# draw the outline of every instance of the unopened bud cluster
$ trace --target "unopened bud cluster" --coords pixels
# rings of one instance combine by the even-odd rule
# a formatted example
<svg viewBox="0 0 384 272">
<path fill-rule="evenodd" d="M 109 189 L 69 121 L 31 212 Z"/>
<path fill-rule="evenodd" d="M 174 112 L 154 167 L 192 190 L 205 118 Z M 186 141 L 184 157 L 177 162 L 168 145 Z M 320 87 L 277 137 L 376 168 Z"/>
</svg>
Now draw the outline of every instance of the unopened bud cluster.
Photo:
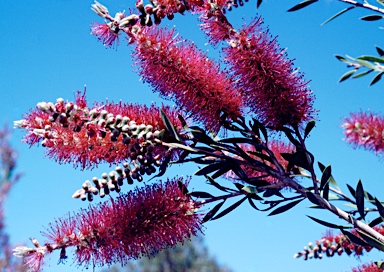
<svg viewBox="0 0 384 272">
<path fill-rule="evenodd" d="M 302 257 L 305 260 L 312 259 L 312 258 L 316 259 L 320 259 L 325 256 L 328 257 L 332 257 L 336 255 L 342 255 L 343 251 L 348 255 L 354 254 L 354 255 L 358 256 L 362 255 L 364 250 L 368 252 L 373 248 L 369 246 L 363 246 L 352 243 L 347 237 L 342 234 L 336 236 L 328 235 L 320 240 L 315 242 L 317 244 L 310 243 L 304 247 L 302 251 L 295 254 L 293 258 L 298 258 Z"/>
<path fill-rule="evenodd" d="M 151 1 L 150 0 L 151 4 L 144 5 L 144 0 L 139 0 L 135 3 L 137 8 L 141 14 L 139 15 L 140 19 L 140 24 L 143 26 L 152 26 L 154 22 L 157 26 L 166 16 L 171 21 L 174 17 L 174 13 L 184 14 L 185 11 L 189 11 L 195 7 L 199 7 L 203 6 L 204 2 L 203 0 L 186 1 L 180 0 L 171 1 L 167 1 L 167 3 L 162 3 L 163 1 Z"/>
<path fill-rule="evenodd" d="M 155 166 L 157 167 L 161 165 L 162 154 L 153 155 L 154 145 L 142 146 L 137 145 L 131 148 L 131 163 L 125 162 L 122 167 L 118 166 L 114 170 L 109 173 L 103 173 L 100 178 L 94 177 L 92 181 L 87 180 L 83 183 L 82 188 L 78 190 L 73 194 L 72 198 L 79 198 L 84 201 L 87 200 L 92 202 L 94 195 L 98 195 L 102 198 L 114 191 L 119 193 L 124 182 L 126 180 L 129 185 L 133 184 L 135 180 L 142 181 L 145 174 L 150 175 L 156 172 Z"/>
</svg>

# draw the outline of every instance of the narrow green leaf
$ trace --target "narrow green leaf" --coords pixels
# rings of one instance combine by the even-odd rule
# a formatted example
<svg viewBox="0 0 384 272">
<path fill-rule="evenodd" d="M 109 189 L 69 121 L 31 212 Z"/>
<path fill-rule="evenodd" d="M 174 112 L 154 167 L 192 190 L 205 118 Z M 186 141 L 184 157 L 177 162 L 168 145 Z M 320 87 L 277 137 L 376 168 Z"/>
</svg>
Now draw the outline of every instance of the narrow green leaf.
<svg viewBox="0 0 384 272">
<path fill-rule="evenodd" d="M 292 130 L 286 127 L 281 128 L 287 137 L 291 142 L 293 144 L 296 146 L 300 146 L 300 142 L 296 139 L 293 137 L 292 133 L 295 133 Z"/>
<path fill-rule="evenodd" d="M 377 74 L 373 79 L 370 84 L 370 86 L 371 86 L 376 83 L 380 80 L 384 72 L 381 72 Z"/>
<path fill-rule="evenodd" d="M 338 81 L 338 83 L 340 83 L 346 80 L 352 76 L 357 70 L 355 69 L 353 70 L 351 70 L 342 75 Z"/>
<path fill-rule="evenodd" d="M 180 142 L 181 141 L 179 136 L 176 130 L 166 114 L 163 110 L 164 109 L 160 109 L 161 118 L 163 122 L 167 129 L 176 140 Z"/>
<path fill-rule="evenodd" d="M 353 76 L 351 77 L 354 79 L 356 79 L 364 76 L 371 73 L 371 72 L 374 70 L 370 69 L 369 70 L 356 74 Z"/>
<path fill-rule="evenodd" d="M 215 172 L 212 176 L 213 180 L 214 179 L 221 177 L 229 171 L 232 169 L 228 166 L 229 167 L 224 167 Z"/>
<path fill-rule="evenodd" d="M 189 194 L 194 197 L 201 198 L 212 198 L 215 197 L 210 194 L 206 192 L 198 191 L 193 191 L 195 192 L 190 192 Z"/>
<path fill-rule="evenodd" d="M 303 199 L 296 200 L 289 203 L 283 206 L 279 207 L 274 210 L 269 214 L 267 215 L 269 216 L 276 215 L 287 211 L 295 206 L 303 200 L 305 198 L 301 198 Z"/>
<path fill-rule="evenodd" d="M 338 225 L 324 221 L 307 215 L 309 218 L 318 223 L 329 228 L 340 229 L 347 229 L 351 227 L 347 226 Z"/>
<path fill-rule="evenodd" d="M 306 0 L 302 2 L 289 9 L 288 12 L 291 12 L 296 11 L 308 6 L 309 5 L 318 1 L 319 0 Z"/>
<path fill-rule="evenodd" d="M 224 210 L 216 216 L 213 218 L 211 219 L 214 220 L 218 219 L 226 215 L 242 204 L 247 198 L 248 197 L 245 197 L 243 198 L 232 205 Z"/>
<path fill-rule="evenodd" d="M 352 243 L 363 246 L 369 246 L 369 244 L 357 236 L 349 232 L 342 229 L 341 230 L 341 231 Z"/>
<path fill-rule="evenodd" d="M 222 191 L 223 191 L 227 192 L 229 188 L 221 186 L 220 184 L 216 182 L 213 178 L 208 175 L 205 175 L 206 178 L 209 183 L 213 186 Z"/>
<path fill-rule="evenodd" d="M 358 211 L 360 215 L 363 219 L 365 218 L 364 203 L 364 191 L 363 186 L 361 180 L 359 180 L 357 185 L 356 188 L 356 203 Z"/>
<path fill-rule="evenodd" d="M 257 208 L 257 207 L 253 201 L 249 196 L 248 199 L 248 200 L 251 206 L 255 209 L 259 211 L 261 209 Z"/>
<path fill-rule="evenodd" d="M 168 145 L 175 148 L 184 150 L 189 151 L 194 153 L 198 151 L 198 150 L 193 148 L 189 146 L 183 145 L 185 144 L 175 143 L 168 143 Z"/>
<path fill-rule="evenodd" d="M 331 165 L 328 165 L 324 170 L 322 174 L 320 186 L 320 190 L 324 190 L 323 189 L 325 185 L 328 181 L 332 174 L 332 172 Z"/>
<path fill-rule="evenodd" d="M 374 15 L 369 15 L 358 18 L 361 20 L 368 21 L 376 21 L 384 18 L 384 16 L 380 15 L 372 14 Z"/>
<path fill-rule="evenodd" d="M 382 217 L 378 217 L 376 218 L 368 224 L 370 227 L 373 227 L 381 223 L 382 221 L 383 223 L 383 219 Z"/>
<path fill-rule="evenodd" d="M 373 56 L 363 55 L 365 56 L 361 56 L 356 59 L 360 59 L 365 60 L 367 61 L 380 63 L 384 63 L 384 59 L 383 59 Z"/>
<path fill-rule="evenodd" d="M 259 8 L 262 2 L 262 0 L 257 0 L 257 3 L 256 8 Z"/>
<path fill-rule="evenodd" d="M 358 58 L 356 58 L 356 62 L 361 65 L 370 69 L 376 70 L 376 66 L 371 63 L 371 62 Z"/>
<path fill-rule="evenodd" d="M 370 235 L 357 229 L 357 231 L 359 234 L 369 245 L 374 247 L 380 250 L 380 251 L 384 251 L 384 243 L 377 239 L 378 238 L 373 237 Z"/>
<path fill-rule="evenodd" d="M 322 26 L 336 18 L 346 12 L 356 7 L 357 6 L 351 6 L 349 7 L 344 9 L 334 15 L 322 23 L 321 26 Z"/>
<path fill-rule="evenodd" d="M 381 57 L 384 57 L 384 50 L 378 46 L 375 46 L 376 49 L 378 53 Z"/>
<path fill-rule="evenodd" d="M 181 190 L 184 195 L 188 194 L 188 190 L 184 183 L 183 184 L 182 179 L 179 179 L 178 182 L 179 189 Z"/>
<path fill-rule="evenodd" d="M 374 262 L 377 267 L 384 270 L 384 262 L 382 261 L 376 261 L 378 262 Z"/>
<path fill-rule="evenodd" d="M 324 187 L 323 190 L 323 195 L 322 195 L 325 200 L 328 201 L 329 197 L 329 183 L 327 182 Z"/>
<path fill-rule="evenodd" d="M 228 163 L 226 162 L 221 162 L 217 163 L 212 163 L 208 165 L 205 166 L 194 173 L 194 175 L 199 176 L 210 174 L 210 173 L 218 170 L 224 167 L 228 167 Z"/>
<path fill-rule="evenodd" d="M 339 61 L 349 64 L 351 61 L 342 56 L 338 55 L 335 55 L 335 56 Z"/>
<path fill-rule="evenodd" d="M 356 193 L 354 189 L 348 184 L 346 184 L 348 189 L 353 197 L 354 198 L 356 198 Z"/>
<path fill-rule="evenodd" d="M 314 120 L 310 120 L 312 121 L 309 121 L 305 129 L 304 135 L 304 139 L 307 138 L 307 137 L 311 131 L 315 126 L 316 122 Z"/>
<path fill-rule="evenodd" d="M 255 194 L 259 193 L 257 190 L 257 188 L 253 186 L 245 186 L 241 189 L 244 191 L 251 194 Z"/>
<path fill-rule="evenodd" d="M 324 172 L 325 168 L 325 164 L 324 166 L 321 162 L 318 162 L 318 165 L 321 172 Z"/>
<path fill-rule="evenodd" d="M 307 191 L 309 192 L 306 192 L 307 197 L 309 201 L 316 205 L 322 206 L 320 204 L 320 203 L 315 195 L 316 194 L 312 194 L 314 193 Z"/>
<path fill-rule="evenodd" d="M 384 222 L 384 208 L 380 201 L 376 198 L 375 199 L 375 204 L 377 208 L 380 215 L 380 216 L 383 220 Z"/>
<path fill-rule="evenodd" d="M 211 218 L 215 215 L 225 202 L 225 200 L 223 201 L 218 204 L 207 213 L 204 217 L 202 221 L 204 223 L 210 220 L 211 220 Z"/>
</svg>

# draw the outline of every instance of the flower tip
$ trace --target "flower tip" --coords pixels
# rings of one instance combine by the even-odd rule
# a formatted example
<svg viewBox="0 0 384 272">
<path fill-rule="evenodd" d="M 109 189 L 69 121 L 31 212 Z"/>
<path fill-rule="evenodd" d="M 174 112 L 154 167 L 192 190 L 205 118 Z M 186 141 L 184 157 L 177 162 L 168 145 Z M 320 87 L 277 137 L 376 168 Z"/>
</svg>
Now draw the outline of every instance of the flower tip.
<svg viewBox="0 0 384 272">
<path fill-rule="evenodd" d="M 27 120 L 21 119 L 23 120 L 18 120 L 13 122 L 14 126 L 14 128 L 25 128 L 27 124 L 26 121 Z"/>
</svg>

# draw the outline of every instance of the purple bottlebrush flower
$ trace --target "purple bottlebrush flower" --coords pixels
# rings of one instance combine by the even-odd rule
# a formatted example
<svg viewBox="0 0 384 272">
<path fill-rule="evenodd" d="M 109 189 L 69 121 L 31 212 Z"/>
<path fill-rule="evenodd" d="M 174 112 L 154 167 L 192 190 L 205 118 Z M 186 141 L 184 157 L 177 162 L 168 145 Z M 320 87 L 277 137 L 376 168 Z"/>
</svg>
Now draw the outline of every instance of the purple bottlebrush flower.
<svg viewBox="0 0 384 272">
<path fill-rule="evenodd" d="M 351 144 L 355 147 L 362 147 L 367 150 L 373 151 L 377 154 L 384 152 L 384 117 L 376 114 L 370 113 L 358 112 L 360 113 L 351 113 L 349 118 L 345 118 L 342 126 L 346 137 L 346 141 Z"/>
<path fill-rule="evenodd" d="M 33 238 L 34 248 L 19 247 L 14 250 L 15 255 L 25 257 L 27 263 L 32 271 L 39 271 L 45 256 L 55 250 L 60 250 L 60 259 L 66 259 L 66 248 L 75 247 L 75 263 L 84 267 L 110 265 L 119 261 L 123 266 L 129 259 L 137 259 L 143 256 L 150 256 L 163 249 L 174 246 L 179 243 L 202 231 L 201 216 L 195 211 L 201 206 L 180 188 L 179 183 L 186 184 L 179 177 L 163 183 L 158 183 L 139 188 L 115 199 L 95 206 L 91 206 L 87 209 L 55 221 L 44 234 L 48 238 L 43 247 Z"/>
<path fill-rule="evenodd" d="M 136 65 L 139 66 L 139 72 L 145 81 L 149 83 L 165 98 L 173 99 L 181 109 L 185 110 L 196 121 L 203 123 L 205 127 L 217 132 L 221 126 L 220 120 L 225 118 L 234 119 L 241 115 L 241 111 L 242 101 L 239 93 L 234 87 L 226 74 L 220 71 L 219 65 L 210 60 L 207 56 L 197 49 L 195 45 L 180 38 L 174 37 L 174 31 L 155 28 L 140 30 L 136 36 L 136 47 L 133 54 L 136 60 Z"/>
<path fill-rule="evenodd" d="M 303 77 L 297 70 L 293 68 L 293 61 L 288 59 L 284 50 L 280 49 L 275 39 L 272 39 L 267 31 L 263 31 L 261 27 L 263 19 L 259 18 L 251 23 L 249 26 L 245 26 L 231 39 L 229 46 L 223 49 L 229 68 L 235 79 L 236 86 L 241 92 L 246 104 L 255 115 L 266 125 L 274 129 L 280 129 L 286 125 L 295 127 L 300 125 L 304 122 L 311 120 L 315 112 L 312 107 L 314 99 L 312 93 Z"/>
<path fill-rule="evenodd" d="M 149 107 L 135 104 L 112 103 L 96 104 L 92 107 L 88 107 L 84 95 L 78 94 L 76 102 L 66 102 L 62 99 L 58 99 L 56 103 L 46 102 L 39 102 L 35 110 L 23 116 L 23 120 L 15 121 L 15 127 L 25 128 L 28 133 L 24 139 L 31 146 L 40 142 L 47 150 L 47 155 L 61 163 L 72 162 L 75 166 L 79 165 L 83 168 L 90 168 L 102 162 L 115 164 L 132 159 L 132 149 L 139 149 L 144 146 L 153 145 L 152 156 L 162 156 L 168 149 L 155 143 L 155 138 L 165 140 L 170 136 L 165 130 L 158 108 L 154 105 Z M 176 130 L 180 131 L 183 127 L 177 117 L 176 111 L 168 107 L 162 108 L 175 126 Z"/>
</svg>

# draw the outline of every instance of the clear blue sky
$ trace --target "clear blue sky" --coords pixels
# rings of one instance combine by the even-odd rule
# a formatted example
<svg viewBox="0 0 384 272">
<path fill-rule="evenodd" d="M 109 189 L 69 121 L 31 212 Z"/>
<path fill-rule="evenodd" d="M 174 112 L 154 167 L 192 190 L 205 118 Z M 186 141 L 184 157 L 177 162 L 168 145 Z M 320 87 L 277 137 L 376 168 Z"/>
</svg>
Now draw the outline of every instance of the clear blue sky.
<svg viewBox="0 0 384 272">
<path fill-rule="evenodd" d="M 140 81 L 131 64 L 130 51 L 122 38 L 119 50 L 107 49 L 90 34 L 90 22 L 102 20 L 90 10 L 91 1 L 58 0 L 24 1 L 2 0 L 0 4 L 1 40 L 0 49 L 0 91 L 2 103 L 0 109 L 0 124 L 21 119 L 22 114 L 41 101 L 54 101 L 59 97 L 73 101 L 75 90 L 82 89 L 86 83 L 88 101 L 120 100 L 143 103 L 160 102 L 156 94 Z M 319 24 L 346 6 L 337 1 L 325 0 L 296 13 L 286 13 L 288 9 L 300 1 L 265 0 L 258 11 L 253 0 L 230 13 L 234 26 L 241 26 L 245 19 L 248 23 L 256 14 L 261 14 L 273 35 L 277 35 L 281 47 L 288 47 L 289 57 L 296 59 L 295 64 L 305 73 L 316 96 L 315 106 L 319 111 L 319 120 L 308 141 L 308 148 L 322 164 L 331 164 L 335 178 L 342 185 L 349 183 L 354 187 L 360 177 L 366 189 L 383 200 L 383 160 L 364 150 L 353 150 L 342 141 L 343 135 L 340 127 L 343 117 L 353 111 L 366 110 L 382 112 L 384 98 L 383 81 L 368 89 L 371 77 L 337 84 L 338 79 L 346 70 L 345 66 L 334 58 L 334 54 L 348 54 L 352 56 L 375 53 L 374 44 L 381 46 L 383 30 L 379 29 L 380 23 L 359 21 L 358 17 L 371 13 L 357 9 L 320 28 Z M 280 216 L 270 218 L 245 204 L 224 218 L 206 224 L 205 240 L 211 252 L 221 262 L 239 272 L 274 271 L 346 271 L 360 262 L 354 258 L 345 256 L 305 262 L 291 257 L 310 241 L 316 241 L 326 229 L 306 218 L 305 214 L 339 222 L 336 218 L 325 213 L 308 209 L 310 202 L 303 202 L 294 209 Z M 91 172 L 74 169 L 69 165 L 58 165 L 44 157 L 44 149 L 21 144 L 22 131 L 14 131 L 12 143 L 19 152 L 18 170 L 24 173 L 22 180 L 14 188 L 7 201 L 6 210 L 7 229 L 11 236 L 11 243 L 29 243 L 28 237 L 41 238 L 40 231 L 54 219 L 72 211 L 87 207 L 88 203 L 71 199 L 72 193 L 81 186 L 83 181 L 108 170 L 108 166 L 101 166 Z M 220 55 L 207 46 L 203 34 L 198 31 L 197 17 L 176 15 L 174 21 L 164 21 L 162 26 L 177 24 L 177 30 L 183 37 L 192 39 L 204 50 L 209 49 L 209 55 L 217 59 Z M 77 271 L 70 258 L 66 265 L 55 266 L 59 256 L 57 252 L 51 255 L 46 271 Z M 126 6 L 127 1 L 106 0 L 102 2 L 114 13 L 134 6 Z M 173 166 L 168 176 L 192 174 L 196 169 L 193 164 L 183 167 Z M 203 189 L 204 180 L 194 178 L 190 188 Z M 363 261 L 376 260 L 381 257 L 378 253 L 371 252 Z M 221 193 L 211 190 L 212 194 Z M 130 188 L 126 184 L 124 190 Z"/>
</svg>

